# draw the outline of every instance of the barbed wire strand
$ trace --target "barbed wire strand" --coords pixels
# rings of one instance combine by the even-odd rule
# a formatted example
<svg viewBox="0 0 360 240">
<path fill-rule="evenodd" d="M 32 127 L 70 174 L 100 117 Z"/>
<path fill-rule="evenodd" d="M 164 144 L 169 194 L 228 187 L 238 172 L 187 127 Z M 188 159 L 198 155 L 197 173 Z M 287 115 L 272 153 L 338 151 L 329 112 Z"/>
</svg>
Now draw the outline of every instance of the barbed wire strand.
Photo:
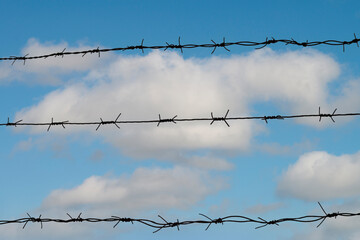
<svg viewBox="0 0 360 240">
<path fill-rule="evenodd" d="M 10 122 L 9 117 L 7 122 L 0 123 L 0 126 L 10 126 L 14 127 L 21 126 L 47 126 L 47 132 L 53 126 L 61 125 L 65 130 L 65 125 L 72 125 L 76 126 L 85 125 L 96 125 L 96 131 L 103 125 L 114 125 L 120 130 L 120 124 L 143 124 L 156 123 L 158 128 L 161 123 L 170 123 L 185 122 L 206 121 L 210 122 L 210 126 L 215 122 L 224 122 L 230 128 L 228 121 L 245 120 L 264 120 L 267 125 L 269 120 L 281 120 L 299 118 L 311 118 L 318 117 L 320 123 L 323 118 L 329 118 L 335 123 L 335 117 L 343 117 L 360 116 L 360 112 L 346 113 L 336 113 L 337 108 L 331 113 L 322 113 L 320 107 L 319 108 L 318 113 L 314 114 L 286 115 L 260 116 L 228 117 L 229 109 L 223 117 L 215 117 L 212 111 L 210 117 L 198 118 L 177 118 L 178 114 L 171 118 L 162 118 L 159 113 L 159 119 L 147 120 L 119 120 L 121 113 L 117 116 L 115 120 L 109 121 L 105 121 L 100 117 L 100 121 L 78 122 L 63 121 L 55 122 L 52 117 L 50 122 L 25 122 L 21 119 L 14 122 Z"/>
<path fill-rule="evenodd" d="M 144 46 L 144 38 L 140 45 L 128 46 L 124 47 L 106 48 L 101 49 L 98 47 L 94 49 L 91 49 L 79 51 L 66 51 L 66 47 L 61 51 L 47 54 L 30 56 L 27 54 L 23 56 L 19 56 L 1 57 L 0 61 L 12 61 L 12 65 L 17 61 L 23 61 L 24 66 L 26 61 L 27 60 L 42 59 L 46 59 L 50 57 L 62 57 L 69 55 L 82 55 L 83 58 L 87 54 L 92 54 L 97 53 L 99 58 L 101 55 L 99 54 L 106 52 L 124 51 L 135 50 L 141 50 L 143 54 L 145 49 L 146 50 L 162 49 L 165 51 L 169 49 L 180 49 L 181 53 L 183 53 L 183 49 L 206 48 L 213 48 L 211 54 L 213 54 L 217 48 L 223 48 L 229 52 L 231 51 L 227 48 L 231 46 L 254 47 L 256 49 L 261 49 L 265 47 L 273 44 L 282 43 L 286 45 L 294 45 L 304 47 L 311 47 L 320 45 L 335 46 L 342 46 L 343 52 L 345 52 L 345 46 L 355 44 L 359 47 L 359 39 L 354 32 L 354 39 L 347 41 L 335 40 L 311 41 L 306 40 L 302 42 L 297 41 L 292 38 L 290 39 L 276 39 L 272 37 L 269 39 L 268 37 L 263 41 L 258 42 L 254 41 L 244 41 L 226 42 L 225 38 L 223 38 L 223 41 L 219 43 L 211 40 L 212 43 L 195 44 L 191 43 L 187 44 L 181 44 L 180 37 L 178 39 L 178 44 L 170 44 L 166 41 L 164 45 L 160 45 Z"/>
<path fill-rule="evenodd" d="M 208 230 L 212 224 L 219 224 L 223 225 L 226 223 L 254 223 L 258 225 L 255 229 L 262 228 L 271 225 L 280 225 L 280 223 L 286 222 L 307 223 L 320 222 L 317 226 L 317 228 L 321 226 L 327 218 L 350 217 L 360 216 L 360 212 L 358 213 L 339 212 L 327 213 L 319 201 L 318 203 L 324 215 L 308 215 L 297 217 L 293 217 L 281 218 L 268 221 L 260 217 L 254 218 L 238 215 L 232 215 L 216 218 L 211 218 L 204 214 L 198 214 L 205 219 L 180 221 L 178 219 L 173 222 L 167 220 L 163 217 L 159 215 L 157 216 L 162 220 L 161 222 L 144 218 L 133 218 L 113 216 L 106 218 L 85 218 L 81 217 L 82 213 L 79 214 L 78 217 L 74 218 L 69 214 L 67 213 L 69 219 L 45 218 L 41 215 L 36 218 L 27 213 L 27 217 L 11 220 L 0 220 L 0 225 L 13 224 L 24 224 L 22 228 L 24 229 L 28 223 L 39 223 L 42 230 L 44 223 L 54 222 L 55 223 L 83 223 L 87 222 L 92 223 L 98 223 L 102 222 L 115 223 L 113 228 L 117 227 L 121 223 L 139 223 L 155 229 L 154 233 L 166 228 L 172 228 L 176 227 L 179 232 L 181 226 L 195 224 L 199 224 L 206 225 L 205 230 Z"/>
</svg>

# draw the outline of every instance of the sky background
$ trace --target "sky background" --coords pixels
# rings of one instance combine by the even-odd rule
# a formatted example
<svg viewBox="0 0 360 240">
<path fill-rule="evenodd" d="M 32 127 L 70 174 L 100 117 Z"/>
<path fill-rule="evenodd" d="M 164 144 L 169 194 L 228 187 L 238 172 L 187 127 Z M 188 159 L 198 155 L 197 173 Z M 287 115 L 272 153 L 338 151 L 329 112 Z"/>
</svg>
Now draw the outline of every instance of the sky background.
<svg viewBox="0 0 360 240">
<path fill-rule="evenodd" d="M 158 219 L 158 213 L 170 221 L 201 219 L 200 213 L 216 218 L 228 215 L 244 215 L 254 218 L 261 217 L 268 220 L 322 213 L 316 202 L 321 202 L 327 211 L 360 212 L 360 179 L 359 118 L 337 118 L 335 124 L 328 118 L 298 119 L 259 121 L 229 121 L 230 129 L 222 122 L 171 123 L 135 125 L 122 125 L 120 130 L 112 125 L 101 126 L 97 132 L 94 126 L 67 127 L 53 126 L 48 133 L 45 127 L 0 127 L 0 219 L 17 219 L 28 215 L 67 219 L 66 212 L 75 217 L 82 211 L 82 217 L 108 217 L 113 216 Z M 69 56 L 22 62 L 0 62 L 0 122 L 22 120 L 27 122 L 81 121 L 113 120 L 121 112 L 121 120 L 157 119 L 159 112 L 164 119 L 177 115 L 181 118 L 220 116 L 230 109 L 228 117 L 301 114 L 316 114 L 320 105 L 323 113 L 330 113 L 337 107 L 337 113 L 360 112 L 360 70 L 358 62 L 359 50 L 356 45 L 347 46 L 344 53 L 342 47 L 320 46 L 306 48 L 276 44 L 257 51 L 252 47 L 229 47 L 230 52 L 220 48 L 211 54 L 212 49 L 185 49 L 183 54 L 179 51 L 134 51 L 103 53 L 99 59 L 96 54 Z M 268 37 L 311 41 L 333 39 L 351 41 L 355 34 L 359 37 L 360 5 L 358 1 L 211 1 L 0 1 L 0 57 L 46 54 L 66 50 L 70 51 L 139 45 L 144 38 L 144 45 L 163 45 L 167 42 L 176 44 L 180 35 L 182 44 L 221 42 L 224 36 L 227 41 L 263 41 Z M 20 224 L 0 225 L 0 237 L 6 239 L 208 239 L 226 238 L 265 239 L 359 239 L 360 218 L 327 219 L 319 229 L 315 224 L 285 223 L 255 230 L 256 223 L 213 225 L 206 231 L 204 225 L 183 226 L 179 229 L 165 229 L 153 235 L 152 229 L 140 224 L 120 224 L 114 229 L 112 224 L 95 224 L 77 223 L 65 225 L 46 223 L 41 231 L 39 224 L 29 223 L 24 230 Z"/>
</svg>

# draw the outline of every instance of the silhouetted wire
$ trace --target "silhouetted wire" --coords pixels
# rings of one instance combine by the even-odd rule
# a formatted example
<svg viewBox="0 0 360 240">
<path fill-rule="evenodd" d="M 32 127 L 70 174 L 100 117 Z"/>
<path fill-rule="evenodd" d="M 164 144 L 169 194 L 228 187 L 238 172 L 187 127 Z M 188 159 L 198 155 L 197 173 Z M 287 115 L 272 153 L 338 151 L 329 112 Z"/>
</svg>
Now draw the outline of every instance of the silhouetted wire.
<svg viewBox="0 0 360 240">
<path fill-rule="evenodd" d="M 343 117 L 360 116 L 360 112 L 348 113 L 336 113 L 337 109 L 336 109 L 331 113 L 321 113 L 321 110 L 319 106 L 318 113 L 314 114 L 286 115 L 260 116 L 228 117 L 229 109 L 223 117 L 214 117 L 213 112 L 211 112 L 210 117 L 198 118 L 177 118 L 177 115 L 171 118 L 161 118 L 161 115 L 159 113 L 159 119 L 145 120 L 119 120 L 121 113 L 117 116 L 115 120 L 105 121 L 100 117 L 100 121 L 70 122 L 72 121 L 61 121 L 55 122 L 52 117 L 50 122 L 24 122 L 23 120 L 19 120 L 14 122 L 10 122 L 9 117 L 6 123 L 0 123 L 0 126 L 10 126 L 14 127 L 21 126 L 47 126 L 47 132 L 53 126 L 61 125 L 65 130 L 65 126 L 70 125 L 76 126 L 85 125 L 93 125 L 97 126 L 96 131 L 103 125 L 115 125 L 119 129 L 121 124 L 146 124 L 155 123 L 159 127 L 161 123 L 170 123 L 185 122 L 206 121 L 210 122 L 210 126 L 215 122 L 224 122 L 230 128 L 228 121 L 251 120 L 264 120 L 267 124 L 269 120 L 279 120 L 299 118 L 312 118 L 316 117 L 319 118 L 319 122 L 324 118 L 329 118 L 335 123 L 334 117 Z"/>
<path fill-rule="evenodd" d="M 359 40 L 354 32 L 354 39 L 348 41 L 334 40 L 312 41 L 308 41 L 300 42 L 293 39 L 284 39 L 266 38 L 265 41 L 256 42 L 254 41 L 244 41 L 226 42 L 225 37 L 221 43 L 211 40 L 211 43 L 197 44 L 189 43 L 191 44 L 181 44 L 180 38 L 179 36 L 177 44 L 170 44 L 166 41 L 164 45 L 157 45 L 147 46 L 143 45 L 144 43 L 144 38 L 140 45 L 128 46 L 124 47 L 108 48 L 104 48 L 100 49 L 99 47 L 92 49 L 80 51 L 66 51 L 66 47 L 62 51 L 41 55 L 29 56 L 29 53 L 23 56 L 19 56 L 1 57 L 0 61 L 13 61 L 12 64 L 19 60 L 25 64 L 26 60 L 39 59 L 45 59 L 51 57 L 63 57 L 69 55 L 82 55 L 83 57 L 87 54 L 97 54 L 100 58 L 101 53 L 108 52 L 120 51 L 137 50 L 141 50 L 144 54 L 144 50 L 153 49 L 162 49 L 165 51 L 168 49 L 179 49 L 183 54 L 183 49 L 206 48 L 213 48 L 211 54 L 213 54 L 217 48 L 223 48 L 228 51 L 230 51 L 227 47 L 233 46 L 256 47 L 256 49 L 260 49 L 270 45 L 278 43 L 282 43 L 286 45 L 294 45 L 304 47 L 311 47 L 320 45 L 337 46 L 342 46 L 343 51 L 345 51 L 345 46 L 355 44 L 359 47 Z"/>
<path fill-rule="evenodd" d="M 238 223 L 236 224 L 245 223 L 254 223 L 258 225 L 255 229 L 263 228 L 269 225 L 275 225 L 279 226 L 280 223 L 287 222 L 308 223 L 319 222 L 318 227 L 322 225 L 326 219 L 330 218 L 345 217 L 351 217 L 360 216 L 360 213 L 337 212 L 327 213 L 322 206 L 318 201 L 318 203 L 324 215 L 308 215 L 297 217 L 293 217 L 281 218 L 268 221 L 260 217 L 254 218 L 238 215 L 233 215 L 217 218 L 211 218 L 204 214 L 198 214 L 205 219 L 193 220 L 179 221 L 179 219 L 173 222 L 166 220 L 163 216 L 157 215 L 162 221 L 158 221 L 142 218 L 133 218 L 113 216 L 106 218 L 85 218 L 81 217 L 82 212 L 74 219 L 68 212 L 67 214 L 69 218 L 65 219 L 50 218 L 46 218 L 41 215 L 38 217 L 33 217 L 27 213 L 27 217 L 11 220 L 0 220 L 0 225 L 13 224 L 23 224 L 24 229 L 28 223 L 40 223 L 40 227 L 43 228 L 43 224 L 51 222 L 58 223 L 83 223 L 87 222 L 92 223 L 106 222 L 110 223 L 114 223 L 113 229 L 120 223 L 139 223 L 155 229 L 153 232 L 154 233 L 166 228 L 172 228 L 176 227 L 179 231 L 181 226 L 195 224 L 207 225 L 205 229 L 207 231 L 212 224 Z"/>
</svg>

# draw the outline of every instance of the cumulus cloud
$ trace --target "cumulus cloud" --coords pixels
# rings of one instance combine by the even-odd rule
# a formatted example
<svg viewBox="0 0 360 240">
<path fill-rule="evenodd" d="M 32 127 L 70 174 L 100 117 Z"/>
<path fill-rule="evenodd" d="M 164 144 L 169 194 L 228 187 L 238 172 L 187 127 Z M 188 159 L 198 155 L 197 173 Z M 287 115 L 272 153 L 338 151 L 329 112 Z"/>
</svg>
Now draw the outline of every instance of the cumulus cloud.
<svg viewBox="0 0 360 240">
<path fill-rule="evenodd" d="M 148 210 L 188 209 L 211 194 L 215 193 L 226 186 L 225 182 L 219 178 L 213 178 L 205 172 L 190 169 L 181 167 L 175 167 L 172 169 L 164 169 L 156 168 L 152 169 L 140 168 L 135 171 L 131 176 L 112 177 L 106 176 L 92 176 L 84 180 L 83 183 L 71 189 L 60 189 L 52 191 L 48 197 L 43 201 L 41 208 L 47 211 L 66 210 L 73 210 L 80 211 L 85 208 L 87 212 L 108 212 L 113 214 L 114 209 L 123 213 L 136 213 Z"/>
<path fill-rule="evenodd" d="M 234 56 L 226 58 L 214 57 L 201 59 L 195 58 L 186 59 L 174 52 L 154 51 L 144 56 L 119 56 L 101 66 L 88 68 L 86 77 L 49 93 L 37 104 L 23 109 L 16 114 L 16 118 L 28 121 L 49 121 L 52 117 L 56 121 L 68 120 L 81 122 L 83 121 L 112 120 L 121 112 L 120 120 L 158 119 L 158 113 L 163 118 L 171 118 L 178 114 L 178 118 L 209 117 L 211 112 L 216 116 L 224 116 L 227 109 L 231 109 L 228 117 L 253 115 L 252 104 L 270 101 L 289 113 L 300 113 L 317 112 L 317 106 L 321 105 L 324 112 L 333 110 L 332 104 L 341 101 L 346 102 L 350 107 L 350 102 L 357 101 L 357 92 L 351 87 L 345 87 L 342 96 L 332 96 L 327 85 L 336 79 L 340 72 L 339 64 L 330 57 L 317 51 L 307 50 L 277 53 L 269 49 L 264 49 L 242 56 Z M 157 128 L 156 124 L 132 125 L 121 125 L 120 131 L 113 125 L 102 126 L 95 136 L 102 136 L 106 141 L 119 149 L 124 154 L 137 158 L 156 158 L 161 160 L 182 159 L 176 156 L 190 156 L 184 161 L 200 166 L 202 161 L 195 151 L 209 151 L 236 152 L 249 150 L 253 142 L 253 138 L 264 129 L 264 125 L 253 121 L 230 121 L 230 129 L 222 122 L 216 122 L 212 125 L 202 122 L 180 123 L 163 123 Z M 79 127 L 73 128 L 69 126 L 65 131 L 61 129 L 61 134 L 80 132 L 95 133 L 95 127 Z M 229 163 L 224 164 L 224 158 L 212 158 L 212 166 L 228 169 Z M 320 125 L 316 119 L 300 121 L 315 126 L 324 125 L 324 120 Z M 30 128 L 30 133 L 43 133 L 43 128 Z M 52 131 L 60 133 L 60 129 L 53 127 Z M 218 164 L 213 164 L 216 159 L 220 160 Z"/>
<path fill-rule="evenodd" d="M 106 218 L 115 215 L 122 217 L 147 218 L 156 219 L 154 213 L 162 213 L 180 210 L 185 212 L 200 204 L 209 196 L 218 192 L 227 187 L 226 181 L 221 176 L 212 176 L 206 171 L 196 170 L 177 166 L 173 168 L 138 168 L 130 175 L 125 174 L 118 177 L 110 175 L 89 177 L 80 184 L 69 189 L 57 189 L 52 191 L 43 201 L 40 207 L 29 212 L 31 216 L 37 217 L 41 214 L 43 218 L 57 218 L 68 219 L 67 213 L 76 218 L 81 211 L 83 218 L 93 217 Z M 97 239 L 101 238 L 112 239 L 129 231 L 139 233 L 143 231 L 148 235 L 151 230 L 140 224 L 120 224 L 115 231 L 112 227 L 112 223 L 97 223 L 95 229 L 92 223 L 82 223 L 65 224 L 51 223 L 43 223 L 43 229 L 37 224 L 28 223 L 25 230 L 21 229 L 23 225 L 13 224 L 7 226 L 0 231 L 0 237 L 7 239 L 49 239 L 49 235 L 53 239 Z M 25 212 L 20 217 L 27 216 Z"/>
<path fill-rule="evenodd" d="M 359 183 L 360 179 L 360 152 L 350 155 L 343 155 L 337 156 L 321 151 L 314 151 L 301 156 L 297 162 L 289 167 L 283 174 L 279 180 L 277 190 L 280 195 L 292 197 L 310 201 L 317 201 L 329 199 L 350 197 L 360 195 Z"/>
</svg>

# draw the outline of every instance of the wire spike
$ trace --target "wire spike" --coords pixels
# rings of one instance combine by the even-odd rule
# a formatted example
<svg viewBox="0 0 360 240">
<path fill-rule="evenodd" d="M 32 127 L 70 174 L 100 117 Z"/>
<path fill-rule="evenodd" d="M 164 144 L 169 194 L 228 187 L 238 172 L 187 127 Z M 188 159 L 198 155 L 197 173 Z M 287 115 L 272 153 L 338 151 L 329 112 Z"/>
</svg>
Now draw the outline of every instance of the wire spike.
<svg viewBox="0 0 360 240">
<path fill-rule="evenodd" d="M 178 45 L 180 49 L 182 54 L 183 54 L 183 51 L 182 46 L 180 42 L 180 37 L 179 35 L 178 41 Z"/>
<path fill-rule="evenodd" d="M 214 48 L 212 52 L 210 53 L 213 54 L 214 53 L 218 44 L 212 40 L 211 41 L 213 42 L 214 46 Z"/>
<path fill-rule="evenodd" d="M 355 32 L 354 34 L 354 40 L 352 41 L 356 42 L 358 49 L 359 47 L 359 42 L 358 44 L 359 40 L 360 39 L 357 39 Z"/>
</svg>

